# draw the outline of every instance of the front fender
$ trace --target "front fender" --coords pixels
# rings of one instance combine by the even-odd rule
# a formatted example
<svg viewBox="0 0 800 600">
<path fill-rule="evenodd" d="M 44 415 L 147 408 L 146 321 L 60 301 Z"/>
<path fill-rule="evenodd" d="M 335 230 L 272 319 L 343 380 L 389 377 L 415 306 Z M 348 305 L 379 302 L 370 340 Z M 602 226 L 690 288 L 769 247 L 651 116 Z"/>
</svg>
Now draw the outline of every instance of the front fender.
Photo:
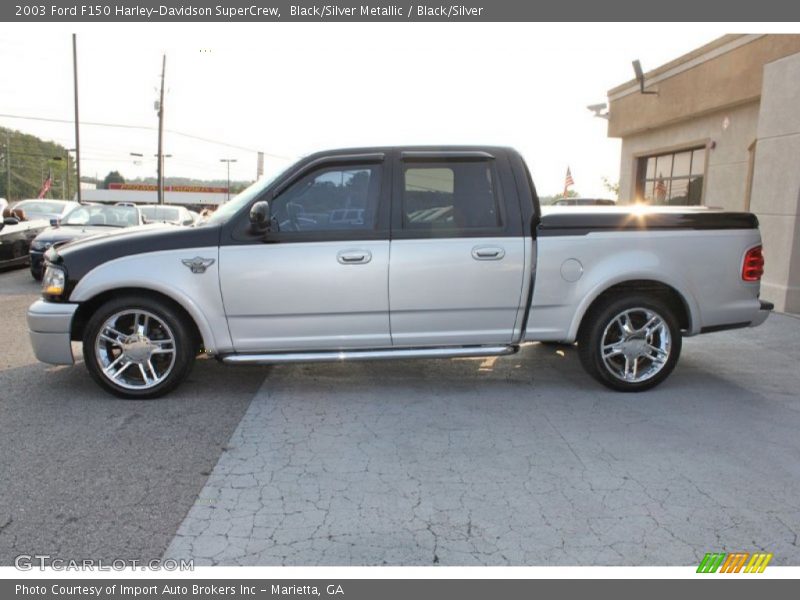
<svg viewBox="0 0 800 600">
<path fill-rule="evenodd" d="M 218 268 L 218 247 L 208 247 L 154 252 L 122 257 L 98 265 L 79 280 L 70 294 L 69 302 L 82 303 L 110 291 L 122 289 L 139 289 L 159 293 L 178 303 L 193 319 L 202 337 L 205 349 L 212 354 L 233 350 L 221 297 Z M 214 262 L 203 273 L 194 273 L 181 261 L 198 257 L 213 258 Z"/>
</svg>

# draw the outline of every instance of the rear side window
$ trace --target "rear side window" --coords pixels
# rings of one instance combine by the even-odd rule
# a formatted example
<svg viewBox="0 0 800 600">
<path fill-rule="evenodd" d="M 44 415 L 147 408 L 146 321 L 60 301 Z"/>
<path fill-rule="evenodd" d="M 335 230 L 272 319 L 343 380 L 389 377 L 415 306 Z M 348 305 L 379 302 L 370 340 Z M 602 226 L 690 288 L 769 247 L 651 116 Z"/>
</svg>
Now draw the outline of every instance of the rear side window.
<svg viewBox="0 0 800 600">
<path fill-rule="evenodd" d="M 424 230 L 468 233 L 474 230 L 499 229 L 503 226 L 492 163 L 488 161 L 448 161 L 437 163 L 424 163 L 412 162 L 404 164 L 402 196 L 403 228 L 409 230 Z"/>
</svg>

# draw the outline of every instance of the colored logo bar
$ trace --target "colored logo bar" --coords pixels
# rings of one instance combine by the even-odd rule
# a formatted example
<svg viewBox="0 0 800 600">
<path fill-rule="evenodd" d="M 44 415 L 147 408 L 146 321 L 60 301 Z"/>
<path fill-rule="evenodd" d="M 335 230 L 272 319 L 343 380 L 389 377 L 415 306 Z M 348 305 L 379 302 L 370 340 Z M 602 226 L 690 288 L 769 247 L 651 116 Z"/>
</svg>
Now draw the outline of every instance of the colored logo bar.
<svg viewBox="0 0 800 600">
<path fill-rule="evenodd" d="M 769 563 L 773 557 L 772 553 L 757 552 L 752 554 L 745 552 L 739 552 L 735 553 L 707 553 L 700 563 L 696 571 L 698 573 L 763 573 Z"/>
</svg>

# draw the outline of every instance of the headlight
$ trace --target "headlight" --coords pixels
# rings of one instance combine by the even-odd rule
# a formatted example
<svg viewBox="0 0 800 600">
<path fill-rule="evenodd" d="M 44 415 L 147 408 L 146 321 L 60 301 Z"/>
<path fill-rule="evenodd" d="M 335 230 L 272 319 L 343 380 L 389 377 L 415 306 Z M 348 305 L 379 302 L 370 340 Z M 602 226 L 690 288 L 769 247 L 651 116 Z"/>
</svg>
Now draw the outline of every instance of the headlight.
<svg viewBox="0 0 800 600">
<path fill-rule="evenodd" d="M 43 252 L 49 248 L 52 244 L 51 242 L 47 242 L 33 241 L 30 247 L 34 250 Z"/>
<path fill-rule="evenodd" d="M 42 291 L 45 296 L 54 297 L 59 297 L 64 293 L 66 281 L 66 278 L 64 270 L 54 265 L 48 264 L 42 282 Z"/>
</svg>

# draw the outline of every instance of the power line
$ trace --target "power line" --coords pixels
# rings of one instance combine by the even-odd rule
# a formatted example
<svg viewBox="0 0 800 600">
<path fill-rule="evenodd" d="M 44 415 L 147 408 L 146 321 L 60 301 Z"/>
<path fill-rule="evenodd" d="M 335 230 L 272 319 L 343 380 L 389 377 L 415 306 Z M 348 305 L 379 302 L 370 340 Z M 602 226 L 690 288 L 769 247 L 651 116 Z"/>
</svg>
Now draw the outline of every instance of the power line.
<svg viewBox="0 0 800 600">
<path fill-rule="evenodd" d="M 255 153 L 263 151 L 221 141 L 171 129 L 165 129 L 166 132 L 187 138 Z M 90 126 L 107 127 L 156 131 L 157 127 L 139 125 L 116 123 L 104 122 L 82 121 L 82 125 Z M 0 117 L 6 118 L 72 124 L 73 120 L 23 115 L 19 115 L 4 113 L 0 113 Z M 296 157 L 282 155 L 266 152 L 264 154 L 273 158 L 285 160 L 294 160 Z"/>
</svg>

